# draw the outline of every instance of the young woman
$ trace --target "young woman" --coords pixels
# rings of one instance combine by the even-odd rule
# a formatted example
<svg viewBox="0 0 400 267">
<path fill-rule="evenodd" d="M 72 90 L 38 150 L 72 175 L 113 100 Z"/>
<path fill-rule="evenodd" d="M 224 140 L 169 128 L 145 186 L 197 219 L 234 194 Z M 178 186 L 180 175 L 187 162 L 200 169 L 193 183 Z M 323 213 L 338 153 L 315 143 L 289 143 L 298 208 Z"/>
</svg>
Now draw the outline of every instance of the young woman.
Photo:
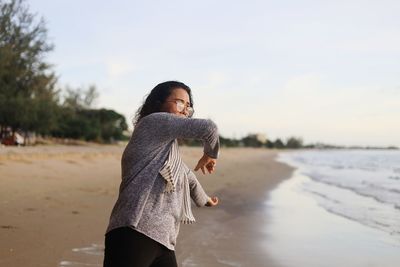
<svg viewBox="0 0 400 267">
<path fill-rule="evenodd" d="M 199 206 L 214 206 L 218 204 L 218 198 L 208 196 L 204 191 L 193 172 L 183 163 L 179 152 L 177 139 L 188 139 L 192 138 L 202 140 L 204 147 L 204 153 L 194 170 L 200 170 L 205 174 L 214 172 L 219 150 L 219 139 L 216 125 L 210 120 L 191 118 L 193 114 L 193 102 L 190 88 L 181 82 L 169 81 L 157 85 L 150 93 L 136 115 L 135 127 L 131 138 L 123 153 L 121 162 L 122 174 L 122 179 L 117 200 L 111 214 L 109 225 L 106 232 L 105 243 L 104 267 L 142 267 L 146 266 L 157 267 L 170 267 L 177 266 L 174 250 L 179 229 L 180 223 L 191 223 L 195 221 L 191 209 L 191 198 Z"/>
</svg>

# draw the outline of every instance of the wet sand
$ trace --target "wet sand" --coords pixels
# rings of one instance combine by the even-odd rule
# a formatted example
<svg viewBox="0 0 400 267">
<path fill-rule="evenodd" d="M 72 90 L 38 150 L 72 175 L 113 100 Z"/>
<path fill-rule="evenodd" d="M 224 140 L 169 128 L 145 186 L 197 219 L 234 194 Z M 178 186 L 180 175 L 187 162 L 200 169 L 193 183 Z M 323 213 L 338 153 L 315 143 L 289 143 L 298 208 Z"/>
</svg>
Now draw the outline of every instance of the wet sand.
<svg viewBox="0 0 400 267">
<path fill-rule="evenodd" d="M 220 160 L 218 164 L 218 171 L 215 176 L 204 176 L 197 174 L 198 178 L 211 196 L 216 195 L 220 200 L 220 206 L 212 208 L 200 208 L 195 210 L 195 216 L 197 221 L 196 225 L 182 225 L 177 250 L 177 256 L 183 266 L 206 266 L 210 267 L 219 266 L 247 266 L 251 267 L 264 266 L 279 266 L 270 259 L 268 252 L 262 244 L 268 238 L 264 230 L 268 223 L 268 219 L 263 215 L 266 209 L 265 202 L 269 192 L 284 179 L 290 176 L 292 169 L 286 165 L 274 161 L 277 152 L 261 149 L 227 149 L 222 151 Z M 192 166 L 197 162 L 193 161 Z"/>
<path fill-rule="evenodd" d="M 71 255 L 73 248 L 91 247 L 94 242 L 101 246 L 111 209 L 116 199 L 120 178 L 120 158 L 124 146 L 94 146 L 50 146 L 19 148 L 0 148 L 0 265 L 9 267 L 24 266 L 58 266 Z M 265 202 L 269 191 L 286 178 L 290 177 L 293 168 L 273 160 L 277 152 L 263 149 L 222 149 L 216 173 L 210 176 L 198 173 L 199 180 L 210 195 L 217 195 L 220 199 L 220 205 L 213 208 L 194 208 L 197 224 L 182 226 L 178 241 L 177 252 L 179 266 L 278 266 L 269 258 L 267 250 L 260 244 L 268 239 L 263 229 L 268 226 L 268 218 L 258 215 L 266 209 Z M 202 153 L 200 148 L 186 148 L 182 148 L 185 163 L 193 167 Z M 102 258 L 99 254 L 94 265 L 100 266 Z"/>
</svg>

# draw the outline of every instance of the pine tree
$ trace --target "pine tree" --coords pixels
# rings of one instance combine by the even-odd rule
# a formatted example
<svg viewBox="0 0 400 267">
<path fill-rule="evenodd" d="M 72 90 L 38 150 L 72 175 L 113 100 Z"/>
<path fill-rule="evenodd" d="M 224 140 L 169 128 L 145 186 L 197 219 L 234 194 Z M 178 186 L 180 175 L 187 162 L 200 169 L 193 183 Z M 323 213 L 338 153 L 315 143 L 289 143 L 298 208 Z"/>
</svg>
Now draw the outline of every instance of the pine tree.
<svg viewBox="0 0 400 267">
<path fill-rule="evenodd" d="M 48 52 L 52 51 L 53 47 L 47 40 L 47 30 L 43 19 L 38 19 L 30 12 L 25 0 L 14 0 L 8 1 L 0 0 L 0 125 L 3 132 L 4 127 L 10 127 L 13 132 L 20 130 L 24 132 L 33 131 L 45 134 L 49 132 L 51 128 L 55 126 L 56 121 L 55 114 L 56 114 L 58 93 L 55 89 L 56 78 L 51 65 L 45 62 L 45 56 Z"/>
</svg>

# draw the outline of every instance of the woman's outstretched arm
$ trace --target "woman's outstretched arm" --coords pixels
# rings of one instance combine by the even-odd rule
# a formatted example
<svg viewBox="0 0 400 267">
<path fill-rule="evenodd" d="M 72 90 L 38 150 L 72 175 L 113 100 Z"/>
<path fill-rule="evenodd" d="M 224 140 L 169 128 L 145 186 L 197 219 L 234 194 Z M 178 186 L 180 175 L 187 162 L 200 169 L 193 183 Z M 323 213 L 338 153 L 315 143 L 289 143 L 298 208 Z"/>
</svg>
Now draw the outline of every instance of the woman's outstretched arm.
<svg viewBox="0 0 400 267">
<path fill-rule="evenodd" d="M 206 119 L 185 118 L 174 114 L 163 112 L 157 112 L 149 115 L 141 119 L 137 126 L 143 129 L 140 131 L 146 133 L 149 138 L 156 138 L 162 142 L 169 142 L 175 139 L 197 139 L 203 141 L 204 150 L 204 154 L 208 156 L 209 158 L 214 159 L 218 158 L 219 150 L 219 138 L 217 126 L 213 121 Z M 209 167 L 210 160 L 206 161 L 207 170 L 211 170 Z"/>
</svg>

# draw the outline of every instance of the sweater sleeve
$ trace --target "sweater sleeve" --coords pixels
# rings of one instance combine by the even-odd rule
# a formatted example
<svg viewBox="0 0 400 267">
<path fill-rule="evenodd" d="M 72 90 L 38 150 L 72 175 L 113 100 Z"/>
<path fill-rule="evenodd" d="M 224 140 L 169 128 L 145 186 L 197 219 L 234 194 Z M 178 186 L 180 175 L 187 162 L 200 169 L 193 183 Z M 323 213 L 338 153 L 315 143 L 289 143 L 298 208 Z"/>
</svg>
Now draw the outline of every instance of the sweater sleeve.
<svg viewBox="0 0 400 267">
<path fill-rule="evenodd" d="M 189 183 L 190 191 L 190 195 L 193 200 L 198 207 L 200 207 L 205 206 L 207 202 L 209 197 L 206 193 L 194 174 L 190 169 L 187 174 Z"/>
<path fill-rule="evenodd" d="M 219 150 L 219 138 L 217 126 L 214 122 L 208 119 L 203 119 L 187 118 L 164 112 L 159 112 L 157 113 L 153 113 L 141 119 L 140 123 L 140 127 L 146 131 L 150 135 L 157 138 L 163 142 L 168 142 L 178 138 L 179 139 L 197 139 L 203 141 L 204 153 L 213 158 L 218 158 Z"/>
</svg>

